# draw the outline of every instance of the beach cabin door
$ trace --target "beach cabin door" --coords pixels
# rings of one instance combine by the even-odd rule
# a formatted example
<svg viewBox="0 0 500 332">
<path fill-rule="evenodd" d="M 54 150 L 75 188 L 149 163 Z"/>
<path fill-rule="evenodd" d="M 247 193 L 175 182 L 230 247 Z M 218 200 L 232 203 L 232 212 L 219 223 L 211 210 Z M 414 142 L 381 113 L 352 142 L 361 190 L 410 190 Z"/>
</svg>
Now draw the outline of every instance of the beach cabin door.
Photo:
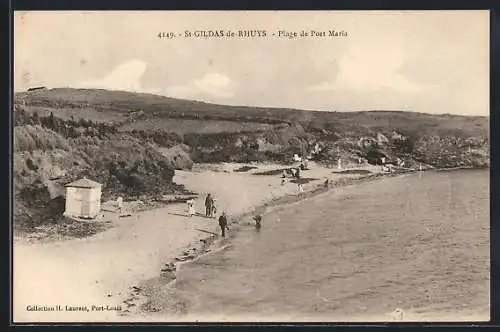
<svg viewBox="0 0 500 332">
<path fill-rule="evenodd" d="M 91 196 L 91 190 L 86 190 L 86 191 L 82 193 L 81 210 L 82 217 L 83 216 L 89 216 L 91 213 L 91 199 L 90 194 Z"/>
<path fill-rule="evenodd" d="M 91 207 L 90 202 L 86 201 L 82 201 L 82 216 L 89 216 L 90 214 Z"/>
<path fill-rule="evenodd" d="M 74 207 L 73 212 L 72 210 L 73 215 L 78 216 L 81 214 L 82 208 L 83 199 L 81 190 L 79 188 L 75 188 L 74 195 Z"/>
</svg>

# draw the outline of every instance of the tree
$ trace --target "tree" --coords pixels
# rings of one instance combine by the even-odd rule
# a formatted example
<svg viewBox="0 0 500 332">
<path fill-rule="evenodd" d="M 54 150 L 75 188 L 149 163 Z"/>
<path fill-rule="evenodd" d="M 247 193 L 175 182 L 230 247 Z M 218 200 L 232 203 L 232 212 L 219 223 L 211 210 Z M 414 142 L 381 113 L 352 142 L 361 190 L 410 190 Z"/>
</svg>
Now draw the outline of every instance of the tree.
<svg viewBox="0 0 500 332">
<path fill-rule="evenodd" d="M 55 131 L 56 131 L 57 127 L 56 119 L 55 118 L 53 112 L 50 112 L 49 119 L 49 128 Z"/>
<path fill-rule="evenodd" d="M 40 124 L 40 119 L 37 111 L 36 110 L 33 114 L 32 119 L 33 124 L 36 125 Z"/>
</svg>

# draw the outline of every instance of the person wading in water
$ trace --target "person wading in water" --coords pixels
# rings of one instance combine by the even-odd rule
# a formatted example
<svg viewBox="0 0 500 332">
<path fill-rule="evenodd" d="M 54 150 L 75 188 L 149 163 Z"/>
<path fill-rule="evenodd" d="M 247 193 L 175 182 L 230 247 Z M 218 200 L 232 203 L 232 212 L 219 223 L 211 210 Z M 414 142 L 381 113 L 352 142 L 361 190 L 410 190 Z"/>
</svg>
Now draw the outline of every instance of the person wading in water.
<svg viewBox="0 0 500 332">
<path fill-rule="evenodd" d="M 225 237 L 225 230 L 228 229 L 227 222 L 227 217 L 225 212 L 222 212 L 221 217 L 220 215 L 218 222 L 219 220 L 219 225 L 221 229 L 221 233 L 222 237 Z"/>
<path fill-rule="evenodd" d="M 261 215 L 257 215 L 253 218 L 255 221 L 255 227 L 257 231 L 259 231 L 261 227 L 262 216 Z"/>
</svg>

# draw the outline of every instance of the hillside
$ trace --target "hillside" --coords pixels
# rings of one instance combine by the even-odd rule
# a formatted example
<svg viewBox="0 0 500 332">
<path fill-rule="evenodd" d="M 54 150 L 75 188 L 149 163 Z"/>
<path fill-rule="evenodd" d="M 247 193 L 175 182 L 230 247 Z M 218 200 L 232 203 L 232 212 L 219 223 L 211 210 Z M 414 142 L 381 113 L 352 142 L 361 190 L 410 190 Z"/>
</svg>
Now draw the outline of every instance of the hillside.
<svg viewBox="0 0 500 332">
<path fill-rule="evenodd" d="M 14 172 L 17 179 L 15 190 L 16 199 L 22 201 L 25 206 L 46 206 L 51 199 L 45 193 L 46 201 L 28 204 L 25 191 L 37 186 L 48 192 L 48 173 L 58 169 L 66 175 L 56 180 L 62 183 L 87 174 L 105 184 L 105 194 L 110 197 L 117 194 L 132 196 L 156 194 L 180 190 L 171 183 L 174 168 L 191 168 L 192 162 L 215 162 L 228 161 L 241 162 L 270 160 L 285 163 L 289 162 L 293 153 L 306 154 L 312 153 L 315 160 L 331 165 L 340 157 L 345 164 L 362 162 L 377 163 L 382 155 L 391 160 L 398 158 L 405 160 L 406 165 L 421 163 L 436 167 L 489 167 L 489 118 L 387 111 L 339 112 L 323 112 L 286 109 L 219 105 L 171 98 L 155 95 L 115 91 L 59 88 L 16 93 L 15 102 Z"/>
<path fill-rule="evenodd" d="M 64 185 L 84 176 L 91 178 L 103 184 L 103 199 L 116 199 L 119 195 L 126 198 L 157 197 L 163 194 L 182 193 L 185 189 L 172 183 L 175 169 L 188 169 L 193 166 L 189 156 L 183 149 L 168 149 L 162 154 L 155 147 L 127 134 L 116 132 L 111 127 L 92 127 L 92 122 L 87 122 L 83 125 L 50 117 L 40 117 L 30 115 L 18 108 L 15 113 L 14 142 L 13 181 L 15 202 L 14 207 L 14 217 L 17 226 L 30 227 L 46 222 L 57 222 L 64 210 Z"/>
<path fill-rule="evenodd" d="M 203 132 L 257 131 L 270 129 L 270 125 L 288 125 L 301 124 L 305 129 L 345 132 L 351 130 L 358 131 L 362 128 L 373 131 L 388 129 L 398 129 L 404 132 L 428 135 L 459 134 L 465 136 L 476 136 L 488 133 L 488 118 L 479 116 L 471 117 L 452 115 L 432 115 L 423 113 L 387 111 L 336 112 L 302 111 L 304 110 L 220 105 L 170 98 L 151 94 L 95 89 L 80 89 L 59 88 L 55 89 L 16 93 L 15 104 L 23 104 L 32 111 L 45 112 L 56 111 L 55 115 L 67 119 L 71 117 L 88 119 L 97 122 L 115 123 L 125 130 L 142 129 L 150 129 L 151 124 L 156 128 L 174 128 L 183 133 L 200 132 L 199 120 L 204 120 Z M 183 123 L 182 129 L 172 125 Z M 198 120 L 180 122 L 181 119 Z"/>
</svg>

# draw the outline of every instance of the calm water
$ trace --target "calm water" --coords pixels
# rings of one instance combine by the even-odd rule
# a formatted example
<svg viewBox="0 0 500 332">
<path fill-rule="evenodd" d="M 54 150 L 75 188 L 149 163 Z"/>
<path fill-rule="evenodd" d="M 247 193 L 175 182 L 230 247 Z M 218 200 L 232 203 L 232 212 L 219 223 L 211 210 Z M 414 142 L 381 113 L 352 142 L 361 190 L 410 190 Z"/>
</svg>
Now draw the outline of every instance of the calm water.
<svg viewBox="0 0 500 332">
<path fill-rule="evenodd" d="M 458 313 L 473 310 L 489 313 L 489 171 L 474 171 L 430 172 L 385 179 L 346 188 L 291 205 L 280 207 L 264 217 L 262 230 L 257 233 L 250 225 L 229 241 L 229 248 L 182 267 L 174 290 L 166 290 L 164 306 L 172 312 L 181 308 L 183 313 L 206 315 L 275 317 L 280 319 L 303 317 L 335 320 L 362 315 L 384 315 L 398 307 L 414 313 L 442 312 L 457 318 Z"/>
</svg>

